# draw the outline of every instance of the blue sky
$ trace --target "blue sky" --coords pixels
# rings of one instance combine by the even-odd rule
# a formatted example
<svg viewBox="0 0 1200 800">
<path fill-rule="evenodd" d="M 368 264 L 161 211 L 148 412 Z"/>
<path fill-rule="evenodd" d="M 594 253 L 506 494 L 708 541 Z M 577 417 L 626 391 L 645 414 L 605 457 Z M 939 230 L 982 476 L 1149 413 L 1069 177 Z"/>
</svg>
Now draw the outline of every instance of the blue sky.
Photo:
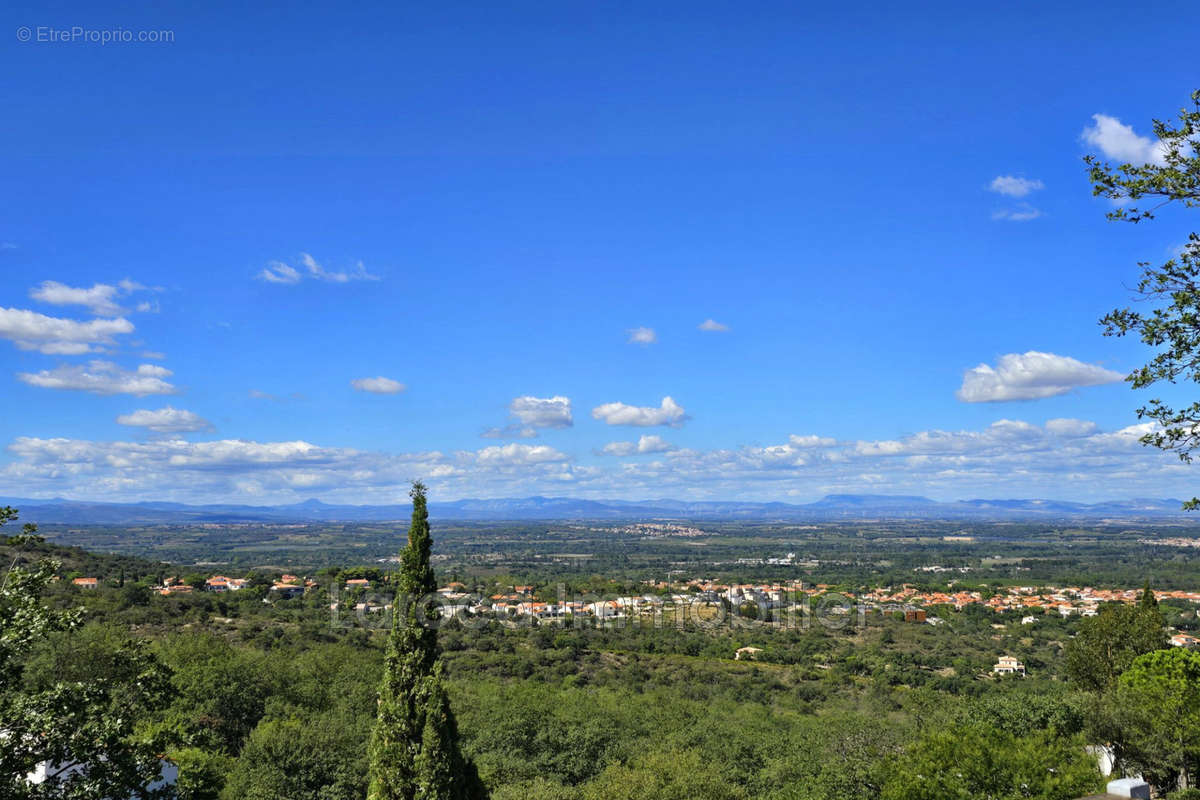
<svg viewBox="0 0 1200 800">
<path fill-rule="evenodd" d="M 1172 116 L 1200 81 L 1187 35 L 1200 21 L 1194 2 L 1153 3 L 1131 24 L 1127 4 L 1032 4 L 576 3 L 242 6 L 48 4 L 6 13 L 11 34 L 0 48 L 6 118 L 0 139 L 0 495 L 241 502 L 402 500 L 404 480 L 424 476 L 438 496 L 715 497 L 805 501 L 833 491 L 1084 499 L 1195 494 L 1193 471 L 1136 444 L 1138 394 L 1116 379 L 1148 357 L 1140 343 L 1102 338 L 1096 319 L 1127 299 L 1140 260 L 1162 260 L 1196 228 L 1194 212 L 1172 212 L 1145 226 L 1109 224 L 1086 182 L 1084 153 L 1151 158 L 1149 119 Z M 172 32 L 173 43 L 48 41 L 47 28 Z"/>
</svg>

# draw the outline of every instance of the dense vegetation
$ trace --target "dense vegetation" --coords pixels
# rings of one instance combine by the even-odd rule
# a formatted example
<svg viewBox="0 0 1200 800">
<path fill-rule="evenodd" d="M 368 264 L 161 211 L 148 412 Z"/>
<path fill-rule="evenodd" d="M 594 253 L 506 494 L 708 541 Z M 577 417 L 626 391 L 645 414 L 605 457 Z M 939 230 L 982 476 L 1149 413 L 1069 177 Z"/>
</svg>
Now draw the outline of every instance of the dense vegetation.
<svg viewBox="0 0 1200 800">
<path fill-rule="evenodd" d="M 1196 627 L 1194 607 L 1165 604 L 1154 611 L 1118 606 L 1090 620 L 1045 615 L 1023 626 L 1018 612 L 995 613 L 980 606 L 938 610 L 947 624 L 935 627 L 873 612 L 860 624 L 785 629 L 737 617 L 719 628 L 632 623 L 619 626 L 448 622 L 438 631 L 446 693 L 456 714 L 463 754 L 473 761 L 492 798 L 811 798 L 1080 797 L 1103 783 L 1085 744 L 1112 742 L 1126 761 L 1169 788 L 1196 765 L 1197 743 L 1188 737 L 1191 663 L 1163 663 L 1154 637 L 1130 650 L 1113 674 L 1087 675 L 1087 646 L 1103 647 L 1114 630 L 1135 631 L 1153 612 L 1182 630 Z M 179 796 L 186 798 L 364 798 L 367 793 L 369 750 L 391 624 L 385 614 L 331 615 L 328 589 L 352 576 L 387 578 L 392 564 L 315 570 L 316 587 L 295 599 L 280 599 L 268 589 L 278 572 L 250 570 L 251 584 L 240 592 L 159 595 L 150 588 L 180 569 L 127 557 L 98 556 L 27 540 L 0 553 L 26 570 L 47 556 L 62 560 L 64 577 L 85 569 L 103 580 L 97 590 L 80 590 L 64 580 L 45 585 L 41 602 L 50 609 L 85 608 L 81 623 L 72 630 L 46 633 L 21 656 L 20 694 L 83 676 L 119 688 L 130 674 L 117 654 L 141 647 L 168 678 L 160 702 L 138 708 L 127 734 L 138 741 L 160 741 L 180 768 Z M 689 549 L 720 552 L 696 567 L 731 575 L 820 579 L 827 571 L 845 584 L 874 583 L 879 576 L 943 587 L 951 581 L 988 589 L 1023 581 L 1078 552 L 1105 553 L 1126 587 L 1158 574 L 1183 585 L 1192 550 L 1142 545 L 1147 532 L 1029 530 L 1028 539 L 1060 538 L 1054 546 L 993 538 L 985 525 L 974 543 L 945 543 L 936 524 L 924 534 L 906 524 L 902 535 L 863 537 L 846 530 L 721 530 L 699 546 L 694 541 L 618 539 L 625 565 L 602 575 L 577 562 L 531 558 L 547 531 L 510 529 L 489 544 L 486 560 L 462 542 L 435 556 L 441 580 L 456 578 L 482 590 L 523 581 L 549 596 L 560 582 L 574 591 L 612 593 L 645 588 L 641 581 L 681 568 L 675 558 Z M 775 554 L 787 543 L 811 560 L 788 566 L 735 563 L 747 550 Z M 1030 677 L 996 679 L 989 670 L 1002 653 L 1022 659 Z M 941 562 L 969 567 L 970 573 L 924 573 L 912 566 Z M 734 660 L 734 651 L 749 644 L 762 649 L 754 661 Z"/>
</svg>

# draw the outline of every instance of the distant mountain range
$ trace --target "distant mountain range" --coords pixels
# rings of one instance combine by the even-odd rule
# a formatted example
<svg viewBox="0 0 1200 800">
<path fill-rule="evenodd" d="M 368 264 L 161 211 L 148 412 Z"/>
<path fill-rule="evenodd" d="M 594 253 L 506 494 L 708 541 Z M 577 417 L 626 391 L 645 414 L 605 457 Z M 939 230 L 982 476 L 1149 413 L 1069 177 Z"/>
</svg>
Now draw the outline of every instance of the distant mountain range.
<svg viewBox="0 0 1200 800">
<path fill-rule="evenodd" d="M 835 494 L 809 504 L 659 500 L 629 501 L 537 497 L 487 500 L 470 499 L 430 504 L 431 516 L 438 519 L 467 521 L 532 520 L 625 520 L 660 518 L 695 520 L 812 521 L 863 518 L 996 520 L 1019 519 L 1095 519 L 1200 518 L 1183 513 L 1179 499 L 1138 499 L 1090 504 L 1036 499 L 973 500 L 941 502 L 918 496 Z M 406 520 L 412 511 L 407 504 L 374 506 L 330 505 L 313 498 L 301 503 L 273 506 L 227 505 L 189 505 L 168 502 L 102 503 L 62 499 L 0 498 L 0 504 L 21 508 L 23 520 L 48 524 L 95 525 L 127 525 L 258 522 L 372 522 Z"/>
</svg>

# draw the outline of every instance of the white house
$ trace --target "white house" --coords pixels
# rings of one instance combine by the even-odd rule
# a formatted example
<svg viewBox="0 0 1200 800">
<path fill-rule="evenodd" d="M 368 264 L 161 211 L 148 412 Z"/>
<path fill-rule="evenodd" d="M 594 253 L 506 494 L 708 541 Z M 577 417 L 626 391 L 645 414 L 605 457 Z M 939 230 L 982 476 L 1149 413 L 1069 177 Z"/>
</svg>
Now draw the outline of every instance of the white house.
<svg viewBox="0 0 1200 800">
<path fill-rule="evenodd" d="M 1170 637 L 1169 644 L 1174 647 L 1179 647 L 1189 649 L 1196 649 L 1200 648 L 1200 638 L 1186 633 L 1179 633 Z"/>
<path fill-rule="evenodd" d="M 993 668 L 993 674 L 1015 674 L 1025 676 L 1026 672 L 1025 667 L 1019 660 L 1011 656 L 1001 656 Z"/>
</svg>

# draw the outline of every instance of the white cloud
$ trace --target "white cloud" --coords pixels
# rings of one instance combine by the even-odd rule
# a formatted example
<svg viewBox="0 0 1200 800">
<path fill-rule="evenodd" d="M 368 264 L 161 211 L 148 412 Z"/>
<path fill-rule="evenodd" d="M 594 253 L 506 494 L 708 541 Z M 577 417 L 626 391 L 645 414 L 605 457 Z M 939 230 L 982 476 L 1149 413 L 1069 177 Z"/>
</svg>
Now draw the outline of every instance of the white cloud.
<svg viewBox="0 0 1200 800">
<path fill-rule="evenodd" d="M 1043 182 L 1036 179 L 1029 179 L 1007 175 L 995 177 L 989 186 L 990 191 L 1017 198 L 1024 197 L 1032 192 L 1044 188 Z"/>
<path fill-rule="evenodd" d="M 983 363 L 966 371 L 956 397 L 963 402 L 1002 402 L 1046 398 L 1065 394 L 1075 388 L 1113 383 L 1122 380 L 1124 376 L 1119 373 L 1094 364 L 1088 364 L 1069 357 L 1044 352 L 1030 351 L 1023 354 L 1007 354 L 1000 357 L 995 367 Z"/>
<path fill-rule="evenodd" d="M 170 376 L 172 372 L 160 366 L 148 364 L 139 365 L 135 371 L 126 371 L 111 361 L 93 360 L 86 365 L 61 365 L 52 370 L 43 370 L 36 373 L 18 373 L 17 378 L 30 385 L 50 389 L 85 391 L 101 395 L 129 394 L 140 396 L 177 393 L 176 387 L 162 379 Z"/>
<path fill-rule="evenodd" d="M 112 344 L 115 336 L 130 333 L 134 330 L 134 325 L 124 318 L 108 319 L 96 319 L 85 322 L 48 316 L 33 311 L 13 308 L 0 308 L 0 337 L 13 341 L 20 349 L 37 351 L 48 354 L 73 355 L 96 351 L 97 345 Z"/>
<path fill-rule="evenodd" d="M 351 386 L 358 391 L 380 394 L 397 394 L 406 390 L 406 386 L 402 383 L 383 376 L 359 378 L 351 381 Z"/>
<path fill-rule="evenodd" d="M 645 345 L 653 344 L 657 342 L 657 335 L 653 328 L 645 327 L 637 327 L 627 331 L 628 338 L 627 342 Z"/>
<path fill-rule="evenodd" d="M 950 432 L 939 430 L 924 431 L 896 440 L 862 440 L 852 443 L 851 448 L 853 455 L 865 457 L 928 457 L 932 456 L 959 457 L 969 453 L 993 455 L 997 448 L 1009 448 L 1016 452 L 1023 440 L 1030 442 L 1043 440 L 1042 428 L 1023 421 L 999 420 L 980 432 L 968 431 Z"/>
<path fill-rule="evenodd" d="M 106 317 L 116 317 L 126 313 L 125 309 L 116 302 L 119 297 L 138 291 L 146 291 L 148 287 L 127 278 L 120 281 L 115 285 L 96 283 L 90 288 L 72 287 L 57 281 L 49 280 L 45 281 L 29 292 L 32 298 L 51 305 L 78 305 L 88 308 L 94 315 Z M 137 305 L 138 311 L 156 309 L 157 303 L 143 302 Z"/>
<path fill-rule="evenodd" d="M 680 427 L 688 418 L 683 407 L 676 403 L 671 397 L 663 397 L 660 407 L 637 407 L 618 402 L 603 404 L 594 408 L 592 412 L 593 418 L 604 422 L 609 425 L 623 425 L 641 427 L 664 426 Z"/>
<path fill-rule="evenodd" d="M 516 421 L 502 428 L 491 428 L 479 435 L 484 438 L 537 438 L 539 429 L 561 429 L 573 426 L 573 419 L 570 399 L 564 396 L 555 396 L 547 398 L 540 398 L 532 396 L 520 396 L 512 400 L 509 406 L 510 416 Z"/>
<path fill-rule="evenodd" d="M 1051 434 L 1067 437 L 1077 437 L 1090 435 L 1096 432 L 1099 427 L 1091 421 L 1067 418 L 1048 419 L 1044 427 Z"/>
<path fill-rule="evenodd" d="M 281 261 L 273 261 L 257 275 L 259 279 L 270 283 L 291 285 L 301 282 L 306 276 L 315 280 L 333 283 L 347 283 L 360 280 L 377 281 L 381 278 L 367 271 L 362 261 L 358 262 L 353 270 L 345 271 L 335 271 L 327 270 L 308 253 L 300 253 L 300 259 L 304 272 Z"/>
<path fill-rule="evenodd" d="M 100 316 L 117 317 L 125 310 L 115 302 L 119 289 L 115 286 L 97 283 L 90 288 L 74 288 L 56 281 L 47 280 L 29 292 L 32 298 L 53 305 L 79 305 L 87 307 L 93 314 Z"/>
<path fill-rule="evenodd" d="M 514 399 L 509 405 L 510 414 L 525 425 L 537 428 L 552 428 L 557 429 L 571 427 L 573 423 L 571 400 L 564 396 L 555 396 L 548 398 L 541 398 L 530 396 L 522 396 Z"/>
<path fill-rule="evenodd" d="M 801 448 L 828 447 L 834 446 L 838 441 L 834 438 L 815 435 L 790 435 L 789 442 L 792 446 Z"/>
<path fill-rule="evenodd" d="M 260 442 L 237 440 L 194 442 L 177 437 L 111 442 L 21 437 L 8 447 L 12 462 L 0 467 L 3 483 L 36 494 L 47 492 L 115 499 L 167 498 L 195 502 L 226 501 L 232 497 L 258 502 L 293 501 L 320 492 L 323 498 L 343 502 L 403 503 L 408 501 L 396 487 L 421 477 L 433 486 L 438 500 L 464 496 L 514 495 L 535 486 L 560 487 L 591 479 L 596 473 L 594 468 L 574 466 L 567 455 L 549 447 L 514 444 L 448 454 L 439 452 L 389 453 L 320 446 L 304 441 Z"/>
<path fill-rule="evenodd" d="M 1098 149 L 1107 157 L 1121 162 L 1140 166 L 1148 164 L 1163 165 L 1165 149 L 1159 141 L 1137 134 L 1131 126 L 1124 124 L 1117 118 L 1102 114 L 1093 114 L 1094 124 L 1084 129 L 1081 136 L 1085 143 Z"/>
<path fill-rule="evenodd" d="M 1015 208 L 998 210 L 992 213 L 992 220 L 1002 220 L 1018 222 L 1030 221 L 1038 218 L 1043 214 L 1040 210 L 1026 203 L 1023 203 Z"/>
<path fill-rule="evenodd" d="M 1063 497 L 1072 499 L 1183 496 L 1194 494 L 1195 472 L 1172 455 L 1140 445 L 1139 438 L 1155 428 L 1148 422 L 1105 433 L 1086 420 L 1051 420 L 1042 425 L 1019 420 L 1001 420 L 980 430 L 927 430 L 891 439 L 846 441 L 818 435 L 795 435 L 782 444 L 706 450 L 675 448 L 655 453 L 662 443 L 646 436 L 645 455 L 600 467 L 575 465 L 569 455 L 550 447 L 513 443 L 472 451 L 395 453 L 322 446 L 306 442 L 190 441 L 175 437 L 110 442 L 22 437 L 9 444 L 9 460 L 0 467 L 0 481 L 11 493 L 38 498 L 59 495 L 115 500 L 173 499 L 183 502 L 292 502 L 318 493 L 328 502 L 401 503 L 406 500 L 396 487 L 414 478 L 426 479 L 436 501 L 467 497 L 521 497 L 544 494 L 602 498 L 663 496 L 684 499 L 811 499 L 826 493 L 867 491 L 897 494 L 925 494 L 942 499 L 981 497 Z"/>
<path fill-rule="evenodd" d="M 718 322 L 710 318 L 698 325 L 698 330 L 709 332 L 726 332 L 730 330 L 729 326 Z"/>
<path fill-rule="evenodd" d="M 299 271 L 283 262 L 273 261 L 258 274 L 259 279 L 270 283 L 283 284 L 294 284 L 299 283 L 302 277 Z"/>
<path fill-rule="evenodd" d="M 642 435 L 637 442 L 622 441 L 609 443 L 603 447 L 601 452 L 606 455 L 625 456 L 637 454 L 652 454 L 669 452 L 677 448 L 657 435 Z"/>
<path fill-rule="evenodd" d="M 378 281 L 379 277 L 367 271 L 362 261 L 357 262 L 355 270 L 347 272 L 326 271 L 309 253 L 301 253 L 301 260 L 311 276 L 319 280 L 338 283 L 344 283 L 354 280 L 363 280 Z"/>
<path fill-rule="evenodd" d="M 982 430 L 954 431 L 928 430 L 896 439 L 838 442 L 831 437 L 792 436 L 786 444 L 701 451 L 681 449 L 668 452 L 664 458 L 623 463 L 621 471 L 606 478 L 610 485 L 625 486 L 660 495 L 717 497 L 758 496 L 764 499 L 841 492 L 929 493 L 949 498 L 1062 496 L 1068 493 L 1127 498 L 1133 490 L 1159 496 L 1166 491 L 1191 491 L 1188 474 L 1172 457 L 1141 446 L 1139 438 L 1153 428 L 1143 423 L 1105 434 L 1086 421 L 1050 421 L 1045 427 L 1018 420 L 1001 420 Z M 632 453 L 629 447 L 617 447 L 616 454 Z"/>
<path fill-rule="evenodd" d="M 116 417 L 116 422 L 121 425 L 139 427 L 158 433 L 179 433 L 211 430 L 213 427 L 211 422 L 190 411 L 167 406 L 156 410 L 139 410 Z"/>
<path fill-rule="evenodd" d="M 568 456 L 552 447 L 545 445 L 530 445 L 515 443 L 487 447 L 478 451 L 476 458 L 477 463 L 486 466 L 511 466 L 563 462 L 568 460 Z"/>
</svg>

